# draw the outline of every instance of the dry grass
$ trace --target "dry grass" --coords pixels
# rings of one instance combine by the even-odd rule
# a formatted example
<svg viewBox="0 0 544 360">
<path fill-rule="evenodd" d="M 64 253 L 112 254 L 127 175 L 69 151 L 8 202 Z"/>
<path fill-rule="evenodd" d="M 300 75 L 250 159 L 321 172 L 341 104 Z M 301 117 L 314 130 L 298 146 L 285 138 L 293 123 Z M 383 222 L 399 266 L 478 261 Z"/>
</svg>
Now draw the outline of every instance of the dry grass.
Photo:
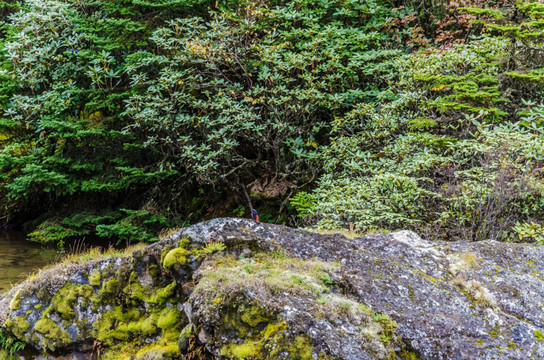
<svg viewBox="0 0 544 360">
<path fill-rule="evenodd" d="M 181 228 L 164 228 L 159 232 L 158 237 L 159 238 L 157 239 L 162 240 L 169 237 L 177 232 Z"/>
<path fill-rule="evenodd" d="M 480 265 L 483 259 L 478 257 L 474 254 L 469 252 L 464 252 L 466 253 L 461 253 L 448 256 L 448 260 L 450 261 L 449 270 L 451 274 L 456 275 L 473 269 L 477 269 Z"/>
<path fill-rule="evenodd" d="M 80 242 L 76 242 L 74 245 L 69 247 L 68 251 L 62 253 L 58 261 L 36 270 L 36 271 L 28 274 L 24 280 L 25 281 L 35 280 L 39 274 L 51 269 L 61 267 L 65 267 L 69 265 L 81 264 L 90 261 L 103 260 L 115 257 L 121 257 L 130 256 L 134 251 L 142 249 L 149 244 L 145 243 L 140 243 L 134 244 L 123 249 L 116 249 L 111 246 L 105 250 L 100 247 L 90 247 Z"/>
<path fill-rule="evenodd" d="M 80 263 L 93 260 L 101 260 L 110 258 L 115 257 L 122 257 L 131 255 L 134 251 L 142 249 L 149 244 L 145 243 L 137 243 L 122 249 L 116 249 L 111 246 L 105 250 L 100 247 L 82 248 L 83 252 L 77 252 L 67 253 L 61 261 L 61 263 Z"/>
<path fill-rule="evenodd" d="M 463 292 L 471 297 L 476 302 L 483 306 L 495 308 L 497 307 L 497 301 L 494 296 L 485 286 L 485 285 L 477 281 L 473 280 L 468 281 L 460 277 L 455 277 L 452 282 L 464 291 Z"/>
<path fill-rule="evenodd" d="M 340 234 L 344 236 L 349 239 L 353 239 L 359 237 L 370 234 L 375 233 L 385 234 L 390 232 L 389 230 L 378 228 L 368 228 L 364 227 L 361 229 L 357 228 L 349 229 L 316 229 L 308 228 L 302 229 L 309 232 L 316 233 L 324 235 L 329 235 Z"/>
</svg>

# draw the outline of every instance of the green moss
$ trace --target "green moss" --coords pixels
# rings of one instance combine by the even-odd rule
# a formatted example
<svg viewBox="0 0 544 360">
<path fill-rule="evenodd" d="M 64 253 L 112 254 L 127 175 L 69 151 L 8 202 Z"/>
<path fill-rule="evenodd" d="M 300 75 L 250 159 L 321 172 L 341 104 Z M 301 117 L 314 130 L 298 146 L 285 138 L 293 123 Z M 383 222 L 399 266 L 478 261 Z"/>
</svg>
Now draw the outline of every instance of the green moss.
<svg viewBox="0 0 544 360">
<path fill-rule="evenodd" d="M 154 282 L 156 282 L 161 279 L 160 278 L 162 274 L 161 273 L 160 267 L 157 265 L 152 265 L 148 267 L 148 271 Z"/>
<path fill-rule="evenodd" d="M 88 285 L 83 285 L 78 288 L 78 295 L 83 299 L 82 304 L 83 308 L 88 306 L 89 299 L 90 300 L 94 294 L 94 290 L 92 286 Z"/>
<path fill-rule="evenodd" d="M 19 356 L 11 355 L 8 350 L 1 348 L 0 349 L 0 359 L 7 360 L 20 360 L 20 358 Z"/>
<path fill-rule="evenodd" d="M 299 335 L 291 336 L 287 331 L 287 324 L 283 321 L 278 321 L 263 308 L 253 303 L 250 304 L 244 303 L 236 307 L 226 310 L 223 320 L 224 324 L 219 332 L 230 332 L 235 331 L 238 337 L 244 340 L 236 344 L 226 344 L 219 349 L 222 356 L 233 359 L 259 358 L 280 358 L 280 353 L 285 352 L 289 354 L 289 358 L 294 359 L 306 360 L 313 359 L 313 348 L 307 335 Z"/>
<path fill-rule="evenodd" d="M 272 358 L 279 358 L 280 352 L 283 351 L 287 351 L 289 354 L 291 359 L 296 360 L 309 360 L 313 359 L 313 347 L 309 339 L 309 335 L 296 335 L 293 341 L 287 341 L 283 343 L 284 345 L 283 349 L 280 347 L 275 348 L 270 354 Z"/>
<path fill-rule="evenodd" d="M 154 317 L 152 316 L 143 319 L 141 326 L 141 333 L 144 335 L 151 335 L 155 333 L 156 333 L 157 329 L 156 325 L 156 321 Z"/>
<path fill-rule="evenodd" d="M 137 321 L 130 322 L 124 326 L 119 326 L 117 330 L 123 331 L 132 335 L 137 336 L 141 335 L 146 336 L 150 336 L 155 334 L 157 330 L 155 317 L 154 319 L 153 315 L 148 317 L 142 317 Z"/>
<path fill-rule="evenodd" d="M 177 284 L 175 280 L 172 283 L 167 286 L 156 291 L 148 300 L 149 303 L 155 304 L 159 306 L 163 306 L 166 302 L 167 300 L 172 298 L 175 294 Z"/>
<path fill-rule="evenodd" d="M 43 318 L 37 321 L 34 327 L 35 330 L 43 334 L 47 334 L 51 332 L 51 330 L 54 330 L 59 327 L 53 322 L 53 321 L 46 317 Z"/>
<path fill-rule="evenodd" d="M 139 350 L 136 354 L 136 359 L 144 358 L 147 359 L 171 359 L 179 357 L 179 352 L 178 347 L 176 343 L 169 343 L 163 344 L 159 342 L 156 342 Z"/>
<path fill-rule="evenodd" d="M 22 289 L 19 289 L 13 298 L 10 303 L 10 311 L 18 310 L 20 307 L 21 303 L 21 299 Z"/>
<path fill-rule="evenodd" d="M 233 310 L 228 310 L 225 314 L 222 319 L 223 323 L 222 329 L 219 331 L 224 332 L 234 331 L 238 334 L 240 338 L 245 338 L 247 334 L 251 329 L 247 324 L 241 321 L 240 315 L 237 311 Z"/>
<path fill-rule="evenodd" d="M 326 354 L 322 352 L 321 351 L 318 355 L 318 360 L 334 360 L 337 358 L 335 358 L 331 355 Z"/>
<path fill-rule="evenodd" d="M 166 245 L 168 246 L 164 246 L 161 250 L 161 256 L 160 260 L 159 264 L 160 263 L 162 267 L 162 265 L 166 256 L 171 250 L 176 248 L 176 246 L 174 245 Z"/>
<path fill-rule="evenodd" d="M 44 347 L 53 351 L 57 348 L 66 346 L 71 343 L 71 338 L 68 332 L 61 329 L 57 324 L 47 317 L 43 316 L 40 320 L 38 320 L 34 326 L 35 330 L 45 336 L 42 342 Z"/>
<path fill-rule="evenodd" d="M 25 334 L 30 328 L 29 322 L 23 317 L 19 316 L 15 316 L 14 318 L 9 318 L 5 321 L 4 326 L 7 329 L 20 340 L 27 341 Z"/>
<path fill-rule="evenodd" d="M 260 332 L 255 336 L 239 344 L 227 344 L 220 348 L 221 355 L 231 359 L 264 358 L 280 358 L 280 354 L 284 352 L 288 353 L 290 359 L 303 360 L 309 360 L 313 359 L 313 347 L 310 342 L 308 335 L 298 335 L 293 338 L 287 337 L 285 333 L 287 327 L 284 322 L 273 324 L 269 324 L 266 329 Z M 326 355 L 322 354 L 322 357 Z"/>
<path fill-rule="evenodd" d="M 189 251 L 183 248 L 174 248 L 167 253 L 162 264 L 164 268 L 169 270 L 173 268 L 177 264 L 183 265 L 187 264 L 189 261 L 188 255 L 191 253 Z"/>
<path fill-rule="evenodd" d="M 396 353 L 396 354 L 398 358 L 406 360 L 421 360 L 421 358 L 418 354 L 418 353 L 412 350 L 409 350 L 405 348 L 403 348 Z"/>
<path fill-rule="evenodd" d="M 94 310 L 103 309 L 104 305 L 122 304 L 102 314 L 101 318 L 89 326 L 82 322 L 77 324 L 79 331 L 100 341 L 111 359 L 129 359 L 137 353 L 154 358 L 159 354 L 161 359 L 179 358 L 178 342 L 182 320 L 181 312 L 174 307 L 167 307 L 167 303 L 177 304 L 177 285 L 175 281 L 161 288 L 143 286 L 134 271 L 127 278 L 125 269 L 119 269 L 113 279 L 104 278 L 107 271 L 100 272 L 96 270 L 90 275 L 90 285 L 75 285 L 68 282 L 50 299 L 50 305 L 44 309 L 42 318 L 35 325 L 34 341 L 41 342 L 47 351 L 52 351 L 71 342 L 70 335 L 63 328 L 74 319 L 76 302 L 81 301 L 83 306 L 87 306 L 85 302 L 91 302 Z M 6 329 L 27 341 L 23 336 L 30 328 L 30 324 L 22 317 L 10 319 L 5 323 L 13 329 Z M 161 280 L 161 268 L 155 264 L 147 269 Z M 50 314 L 57 314 L 64 320 L 61 324 L 51 320 Z M 149 337 L 157 340 L 150 346 L 144 345 Z M 19 307 L 21 303 L 17 300 L 12 303 L 14 308 Z M 99 284 L 100 288 L 95 290 L 94 284 Z M 145 311 L 138 310 L 145 307 Z M 104 360 L 109 358 L 104 355 Z M 114 352 L 110 349 L 119 350 Z"/>
<path fill-rule="evenodd" d="M 395 332 L 398 327 L 397 323 L 385 314 L 373 313 L 372 316 L 372 320 L 380 324 L 382 329 L 380 336 L 380 340 L 384 345 L 388 345 L 394 340 Z"/>
<path fill-rule="evenodd" d="M 261 344 L 257 342 L 253 341 L 247 341 L 240 344 L 230 344 L 223 346 L 220 350 L 221 355 L 229 358 L 236 359 L 259 358 L 261 348 Z"/>
<path fill-rule="evenodd" d="M 102 282 L 102 286 L 96 295 L 91 297 L 90 301 L 91 300 L 93 304 L 93 310 L 97 310 L 100 305 L 104 305 L 108 303 L 111 303 L 116 296 L 120 291 L 120 285 L 117 279 L 114 278 L 110 280 Z"/>
<path fill-rule="evenodd" d="M 507 349 L 508 348 L 509 350 L 513 350 L 520 347 L 514 342 L 509 342 L 508 345 Z"/>
<path fill-rule="evenodd" d="M 180 313 L 177 309 L 173 308 L 166 309 L 160 308 L 151 311 L 150 315 L 143 314 L 136 308 L 130 308 L 123 311 L 123 307 L 117 306 L 111 311 L 105 313 L 102 318 L 98 320 L 93 324 L 94 332 L 93 336 L 107 346 L 112 346 L 119 342 L 129 341 L 140 336 L 148 337 L 156 334 L 159 327 L 162 330 L 161 339 L 168 342 L 177 341 L 179 335 Z"/>
<path fill-rule="evenodd" d="M 135 356 L 133 355 L 142 347 L 138 344 L 129 342 L 130 343 L 123 343 L 110 346 L 106 347 L 100 356 L 100 360 L 133 360 Z"/>
<path fill-rule="evenodd" d="M 544 341 L 544 337 L 543 333 L 539 330 L 534 330 L 534 334 L 536 342 L 537 341 Z"/>
<path fill-rule="evenodd" d="M 177 284 L 175 281 L 163 288 L 156 290 L 146 286 L 147 287 L 142 286 L 137 276 L 136 272 L 132 272 L 127 285 L 123 288 L 123 293 L 127 294 L 131 299 L 143 301 L 155 305 L 156 308 L 160 308 L 164 306 L 167 301 L 175 297 Z"/>
<path fill-rule="evenodd" d="M 104 282 L 102 287 L 101 289 L 101 293 L 104 294 L 115 294 L 119 287 L 119 284 L 117 280 L 115 279 L 111 279 L 111 280 Z"/>
<path fill-rule="evenodd" d="M 156 334 L 157 330 L 156 324 L 157 318 L 157 314 L 152 314 L 148 316 L 145 314 L 141 314 L 137 308 L 133 308 L 123 313 L 120 308 L 114 310 L 114 312 L 110 314 L 110 322 L 117 332 L 127 335 L 128 337 L 149 336 Z M 120 334 L 115 334 L 114 338 L 118 338 Z M 106 325 L 106 331 L 107 329 L 108 323 L 100 325 Z"/>
<path fill-rule="evenodd" d="M 98 291 L 98 295 L 93 298 L 94 305 L 98 308 L 121 294 L 125 296 L 124 306 L 116 306 L 110 311 L 104 313 L 102 317 L 93 324 L 92 335 L 104 345 L 109 348 L 118 348 L 122 352 L 127 354 L 126 359 L 130 358 L 129 354 L 134 355 L 140 348 L 145 339 L 159 334 L 160 347 L 177 348 L 177 341 L 179 337 L 181 320 L 180 312 L 175 308 L 165 308 L 168 301 L 176 302 L 176 289 L 177 285 L 175 281 L 163 288 L 156 289 L 142 285 L 136 272 L 132 271 L 125 283 L 121 284 L 117 278 L 102 282 L 102 288 Z M 121 344 L 131 342 L 135 344 L 129 349 Z M 143 313 L 137 310 L 147 303 L 145 312 Z M 112 358 L 118 359 L 112 353 L 108 352 Z M 154 271 L 161 271 L 156 267 Z"/>
<path fill-rule="evenodd" d="M 164 332 L 165 331 L 169 330 L 173 328 L 178 324 L 180 316 L 180 314 L 178 310 L 174 308 L 169 308 L 171 309 L 164 309 L 160 314 L 157 320 L 157 327 L 161 328 Z"/>
<path fill-rule="evenodd" d="M 136 321 L 142 316 L 137 309 L 132 309 L 132 311 L 124 312 L 121 306 L 116 306 L 114 309 L 103 314 L 102 318 L 96 321 L 93 325 L 94 333 L 94 337 L 106 345 L 113 345 L 117 341 L 127 341 L 129 338 L 129 332 L 127 328 L 129 323 Z"/>
<path fill-rule="evenodd" d="M 190 240 L 186 238 L 181 238 L 183 239 L 180 239 L 179 243 L 179 247 L 184 248 L 188 248 L 186 247 L 190 244 Z"/>
<path fill-rule="evenodd" d="M 286 358 L 297 359 L 313 359 L 314 355 L 326 360 L 327 354 L 318 354 L 311 343 L 308 335 L 289 332 L 287 324 L 257 302 L 246 302 L 224 295 L 232 293 L 231 289 L 263 287 L 274 292 L 285 292 L 297 295 L 303 293 L 316 299 L 322 294 L 328 292 L 327 285 L 332 282 L 329 272 L 341 265 L 314 261 L 305 261 L 287 257 L 280 253 L 265 253 L 255 250 L 251 258 L 240 258 L 227 254 L 213 259 L 214 265 L 202 270 L 202 275 L 194 292 L 209 301 L 209 306 L 222 315 L 222 324 L 215 329 L 216 334 L 235 334 L 240 341 L 219 346 L 221 355 L 227 358 L 277 358 L 287 354 Z M 349 309 L 342 309 L 343 313 L 358 311 L 355 302 L 350 302 Z"/>
<path fill-rule="evenodd" d="M 142 346 L 141 344 L 132 342 L 124 342 L 114 345 L 106 347 L 104 351 L 100 356 L 100 360 L 130 360 L 153 359 L 169 360 L 180 359 L 180 354 L 176 342 L 167 341 L 162 338 L 150 344 Z"/>
<path fill-rule="evenodd" d="M 360 303 L 358 307 L 361 310 L 366 314 L 368 315 L 372 315 L 372 313 L 374 313 L 373 309 L 367 305 L 363 303 Z"/>
<path fill-rule="evenodd" d="M 261 323 L 270 321 L 270 316 L 266 314 L 266 310 L 260 307 L 256 306 L 242 306 L 240 310 L 241 314 L 240 319 L 245 323 L 252 327 L 256 327 Z"/>
<path fill-rule="evenodd" d="M 102 275 L 100 271 L 98 270 L 96 270 L 92 272 L 92 273 L 89 277 L 89 281 L 90 285 L 95 286 L 99 286 L 101 282 L 101 277 Z"/>
<path fill-rule="evenodd" d="M 53 297 L 51 300 L 51 304 L 44 312 L 45 316 L 46 315 L 53 311 L 57 312 L 62 318 L 66 320 L 70 320 L 74 318 L 75 314 L 74 309 L 74 304 L 79 294 L 79 287 L 73 285 L 68 281 Z"/>
<path fill-rule="evenodd" d="M 130 275 L 129 280 L 127 284 L 123 289 L 123 293 L 127 294 L 130 298 L 143 301 L 147 301 L 151 297 L 152 293 L 152 289 L 150 287 L 146 287 L 142 286 L 138 278 L 137 273 L 133 271 Z"/>
<path fill-rule="evenodd" d="M 261 334 L 264 339 L 271 339 L 278 335 L 286 330 L 287 330 L 287 324 L 283 321 L 281 322 L 268 324 L 267 327 L 263 330 Z"/>
</svg>

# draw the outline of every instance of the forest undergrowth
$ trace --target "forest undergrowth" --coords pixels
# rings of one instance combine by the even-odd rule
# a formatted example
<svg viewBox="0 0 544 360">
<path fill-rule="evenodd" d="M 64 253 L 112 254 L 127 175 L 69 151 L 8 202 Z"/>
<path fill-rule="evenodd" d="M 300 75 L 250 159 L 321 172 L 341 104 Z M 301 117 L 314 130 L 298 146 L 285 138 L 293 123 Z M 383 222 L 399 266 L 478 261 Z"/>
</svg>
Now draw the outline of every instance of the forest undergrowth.
<svg viewBox="0 0 544 360">
<path fill-rule="evenodd" d="M 249 216 L 251 206 L 259 209 L 261 220 L 326 230 L 347 229 L 359 233 L 410 228 L 431 239 L 499 240 L 544 243 L 544 101 L 544 4 L 534 1 L 498 1 L 266 0 L 213 1 L 197 0 L 30 0 L 0 2 L 0 222 L 5 226 L 23 226 L 33 240 L 64 245 L 82 237 L 110 239 L 119 243 L 155 240 L 160 230 L 219 216 Z"/>
</svg>

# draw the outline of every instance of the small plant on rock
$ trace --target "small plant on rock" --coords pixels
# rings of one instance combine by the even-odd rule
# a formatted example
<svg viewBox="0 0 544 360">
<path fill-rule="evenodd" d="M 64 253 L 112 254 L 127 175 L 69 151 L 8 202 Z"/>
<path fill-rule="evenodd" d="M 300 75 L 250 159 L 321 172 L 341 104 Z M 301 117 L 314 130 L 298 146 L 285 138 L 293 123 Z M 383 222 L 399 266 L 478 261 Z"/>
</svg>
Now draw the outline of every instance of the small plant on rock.
<svg viewBox="0 0 544 360">
<path fill-rule="evenodd" d="M 18 351 L 22 350 L 25 348 L 26 344 L 25 342 L 20 341 L 16 338 L 8 335 L 6 334 L 0 329 L 0 347 L 8 351 L 10 355 L 11 356 Z"/>
</svg>

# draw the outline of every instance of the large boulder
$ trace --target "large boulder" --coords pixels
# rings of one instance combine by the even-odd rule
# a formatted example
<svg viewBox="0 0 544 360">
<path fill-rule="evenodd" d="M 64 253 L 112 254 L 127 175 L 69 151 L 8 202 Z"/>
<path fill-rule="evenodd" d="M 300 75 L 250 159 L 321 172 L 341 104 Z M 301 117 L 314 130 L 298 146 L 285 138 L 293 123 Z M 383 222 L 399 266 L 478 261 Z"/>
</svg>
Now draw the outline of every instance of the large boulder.
<svg viewBox="0 0 544 360">
<path fill-rule="evenodd" d="M 187 358 L 254 359 L 544 359 L 544 248 L 532 245 L 499 243 L 495 241 L 449 243 L 426 241 L 407 231 L 348 239 L 340 235 L 322 235 L 275 225 L 259 224 L 248 219 L 218 219 L 181 229 L 166 239 L 126 256 L 58 266 L 38 273 L 34 278 L 18 285 L 0 298 L 0 321 L 3 333 L 27 344 L 26 353 L 18 354 L 31 359 L 33 349 L 45 359 L 73 354 L 83 358 L 120 359 L 181 359 L 184 354 Z"/>
</svg>

